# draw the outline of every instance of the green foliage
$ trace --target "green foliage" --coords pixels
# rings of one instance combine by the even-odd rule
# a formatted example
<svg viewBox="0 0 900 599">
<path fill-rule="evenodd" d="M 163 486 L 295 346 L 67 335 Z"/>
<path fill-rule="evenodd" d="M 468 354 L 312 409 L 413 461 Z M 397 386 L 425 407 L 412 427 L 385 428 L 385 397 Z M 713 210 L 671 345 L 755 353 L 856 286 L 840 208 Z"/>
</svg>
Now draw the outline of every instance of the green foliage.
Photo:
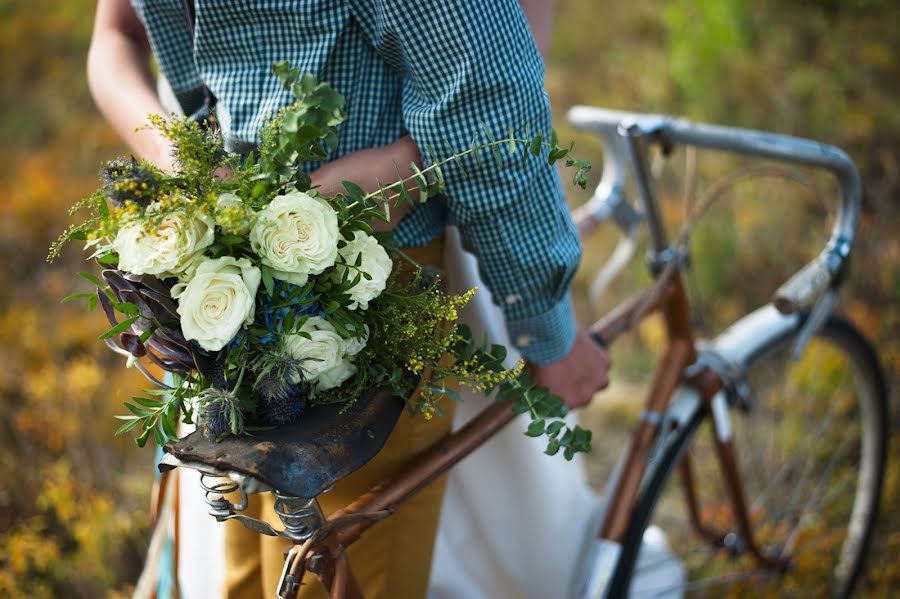
<svg viewBox="0 0 900 599">
<path fill-rule="evenodd" d="M 149 128 L 157 130 L 173 143 L 173 156 L 178 174 L 182 180 L 177 183 L 188 184 L 190 192 L 197 196 L 201 196 L 218 184 L 216 170 L 227 158 L 224 148 L 224 143 L 218 132 L 199 122 L 188 119 L 166 118 L 160 115 L 148 115 Z M 159 172 L 154 166 L 144 163 L 144 169 Z"/>
<path fill-rule="evenodd" d="M 464 367 L 451 372 L 463 384 L 468 384 L 488 394 L 496 390 L 496 401 L 512 401 L 512 411 L 518 414 L 527 414 L 532 418 L 525 434 L 532 437 L 547 436 L 546 455 L 554 456 L 562 447 L 565 460 L 571 460 L 577 452 L 591 452 L 591 432 L 576 425 L 570 428 L 563 419 L 569 412 L 561 398 L 550 393 L 546 388 L 538 387 L 532 378 L 520 366 L 511 373 L 504 366 L 507 350 L 503 345 L 489 344 L 486 338 L 477 343 L 473 338 L 470 330 L 464 325 L 457 328 L 458 337 L 453 353 Z M 488 375 L 479 377 L 480 373 L 491 373 L 498 375 L 495 379 Z"/>
<path fill-rule="evenodd" d="M 747 0 L 702 0 L 698 1 L 678 0 L 667 4 L 661 14 L 668 33 L 669 73 L 687 103 L 702 101 L 708 103 L 723 102 L 728 99 L 714 92 L 730 68 L 735 68 L 735 64 L 746 58 L 751 22 L 751 12 Z M 724 105 L 716 110 L 725 109 Z"/>
<path fill-rule="evenodd" d="M 267 202 L 281 188 L 295 188 L 305 192 L 309 189 L 310 179 L 299 167 L 302 163 L 323 160 L 336 149 L 338 144 L 337 127 L 344 119 L 342 108 L 345 99 L 326 83 L 317 81 L 313 75 L 305 74 L 301 77 L 298 69 L 290 67 L 287 61 L 274 65 L 273 70 L 284 88 L 290 91 L 297 101 L 294 105 L 282 109 L 272 121 L 263 129 L 258 161 L 249 158 L 245 167 L 256 174 L 247 181 L 252 183 L 248 190 L 246 182 L 242 187 L 250 193 L 244 196 L 258 200 L 257 205 Z"/>
<path fill-rule="evenodd" d="M 134 396 L 131 403 L 125 402 L 125 406 L 131 414 L 116 416 L 116 418 L 125 421 L 116 431 L 116 435 L 122 435 L 140 426 L 135 442 L 140 447 L 144 447 L 151 435 L 157 445 L 161 446 L 168 441 L 177 439 L 176 430 L 179 418 L 191 424 L 194 409 L 191 402 L 186 400 L 190 384 L 200 384 L 199 380 L 193 376 L 182 380 L 176 379 L 176 384 L 173 390 L 147 390 L 143 392 L 151 397 Z"/>
</svg>

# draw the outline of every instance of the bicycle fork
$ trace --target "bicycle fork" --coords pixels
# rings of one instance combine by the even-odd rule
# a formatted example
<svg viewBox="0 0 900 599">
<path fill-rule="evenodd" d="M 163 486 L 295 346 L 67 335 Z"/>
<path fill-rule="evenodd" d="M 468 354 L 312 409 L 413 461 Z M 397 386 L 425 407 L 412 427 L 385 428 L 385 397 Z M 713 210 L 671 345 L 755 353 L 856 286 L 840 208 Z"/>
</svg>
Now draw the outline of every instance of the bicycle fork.
<svg viewBox="0 0 900 599">
<path fill-rule="evenodd" d="M 703 397 L 711 427 L 715 451 L 731 505 L 737 533 L 722 533 L 704 524 L 701 518 L 690 454 L 684 454 L 679 465 L 679 472 L 690 521 L 695 533 L 712 544 L 719 545 L 740 553 L 749 552 L 762 568 L 784 570 L 790 565 L 787 557 L 770 557 L 762 551 L 755 539 L 746 494 L 740 473 L 737 453 L 733 439 L 728 400 L 722 388 L 721 378 L 711 370 L 707 370 L 699 376 Z"/>
</svg>

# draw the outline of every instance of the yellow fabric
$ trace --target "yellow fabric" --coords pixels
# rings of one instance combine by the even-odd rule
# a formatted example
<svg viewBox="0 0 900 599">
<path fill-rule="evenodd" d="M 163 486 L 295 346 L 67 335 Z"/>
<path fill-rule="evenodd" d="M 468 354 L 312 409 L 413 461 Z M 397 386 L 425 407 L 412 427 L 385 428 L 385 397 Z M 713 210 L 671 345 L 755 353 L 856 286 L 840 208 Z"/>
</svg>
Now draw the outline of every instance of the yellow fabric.
<svg viewBox="0 0 900 599">
<path fill-rule="evenodd" d="M 444 476 L 407 501 L 392 516 L 373 525 L 348 551 L 351 567 L 367 599 L 416 599 L 425 598 L 435 535 L 446 481 Z M 411 457 L 424 450 L 449 433 L 452 419 L 452 401 L 441 406 L 446 415 L 426 421 L 422 416 L 411 417 L 405 411 L 381 452 L 364 467 L 337 483 L 332 490 L 320 496 L 319 501 L 326 516 L 347 505 L 378 483 L 396 474 Z M 261 597 L 274 597 L 288 544 L 282 539 L 255 534 L 232 520 L 226 523 L 226 577 L 223 593 L 225 599 L 257 599 Z M 279 528 L 281 524 L 273 509 L 274 502 L 271 493 L 251 496 L 247 515 L 262 519 Z M 418 263 L 441 266 L 443 262 L 443 237 L 423 248 L 407 251 Z M 316 578 L 308 572 L 300 593 L 301 599 L 323 599 L 328 596 Z"/>
</svg>

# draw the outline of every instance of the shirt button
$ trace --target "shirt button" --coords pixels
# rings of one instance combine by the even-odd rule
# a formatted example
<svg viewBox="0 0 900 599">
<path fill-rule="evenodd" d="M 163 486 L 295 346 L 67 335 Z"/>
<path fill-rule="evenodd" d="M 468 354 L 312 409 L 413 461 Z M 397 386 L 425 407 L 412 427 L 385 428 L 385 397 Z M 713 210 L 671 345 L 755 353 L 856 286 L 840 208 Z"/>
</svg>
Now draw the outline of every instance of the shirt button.
<svg viewBox="0 0 900 599">
<path fill-rule="evenodd" d="M 510 294 L 505 297 L 505 303 L 508 305 L 512 305 L 516 303 L 520 300 L 520 296 L 517 294 Z"/>
<path fill-rule="evenodd" d="M 523 348 L 527 347 L 531 344 L 532 340 L 531 336 L 525 335 L 519 335 L 516 339 L 516 345 Z"/>
</svg>

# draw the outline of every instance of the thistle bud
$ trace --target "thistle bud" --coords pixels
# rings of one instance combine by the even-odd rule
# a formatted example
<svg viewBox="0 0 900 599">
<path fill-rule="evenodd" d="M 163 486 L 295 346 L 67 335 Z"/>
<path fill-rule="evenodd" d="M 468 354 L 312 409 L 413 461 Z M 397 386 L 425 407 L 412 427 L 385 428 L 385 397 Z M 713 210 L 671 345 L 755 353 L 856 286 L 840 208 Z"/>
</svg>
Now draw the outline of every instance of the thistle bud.
<svg viewBox="0 0 900 599">
<path fill-rule="evenodd" d="M 202 391 L 197 397 L 198 419 L 198 425 L 208 438 L 215 439 L 227 434 L 241 434 L 244 430 L 244 423 L 238 399 L 231 391 L 213 388 L 209 388 Z"/>
</svg>

